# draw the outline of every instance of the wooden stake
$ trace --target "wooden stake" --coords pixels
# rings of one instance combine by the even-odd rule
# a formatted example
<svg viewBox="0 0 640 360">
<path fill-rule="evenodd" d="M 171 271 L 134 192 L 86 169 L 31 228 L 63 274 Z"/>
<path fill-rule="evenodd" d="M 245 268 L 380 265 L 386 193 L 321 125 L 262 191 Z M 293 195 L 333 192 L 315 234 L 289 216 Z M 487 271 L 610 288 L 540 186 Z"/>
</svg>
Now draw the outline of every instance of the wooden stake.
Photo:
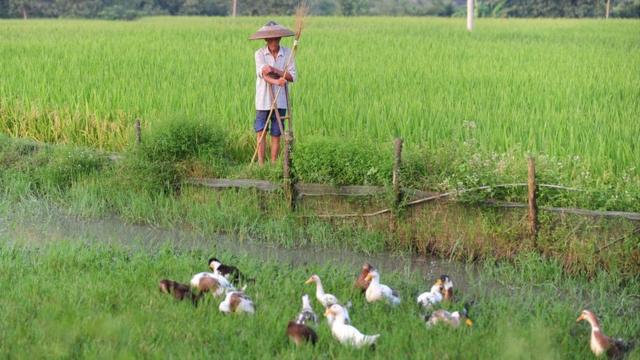
<svg viewBox="0 0 640 360">
<path fill-rule="evenodd" d="M 537 188 L 535 174 L 535 161 L 534 157 L 530 155 L 528 158 L 528 199 L 529 219 L 530 233 L 534 241 L 534 245 L 537 238 L 538 231 L 537 206 L 536 198 L 537 194 Z"/>
<path fill-rule="evenodd" d="M 237 13 L 237 0 L 233 0 L 232 5 L 232 17 L 236 17 Z"/>
<path fill-rule="evenodd" d="M 606 5 L 605 14 L 605 18 L 607 19 L 609 18 L 610 8 L 610 0 L 607 0 Z"/>
<path fill-rule="evenodd" d="M 291 211 L 295 209 L 295 191 L 294 182 L 291 175 L 291 154 L 293 143 L 293 133 L 289 130 L 285 132 L 285 145 L 283 163 L 284 190 L 285 194 L 285 198 Z"/>
<path fill-rule="evenodd" d="M 141 144 L 141 124 L 139 119 L 136 119 L 134 127 L 135 127 L 136 144 L 139 145 Z"/>
<path fill-rule="evenodd" d="M 394 162 L 392 182 L 393 186 L 394 198 L 394 206 L 399 207 L 402 200 L 402 193 L 400 183 L 400 179 L 401 157 L 402 153 L 403 141 L 401 138 L 396 138 L 394 144 L 395 142 Z"/>
</svg>

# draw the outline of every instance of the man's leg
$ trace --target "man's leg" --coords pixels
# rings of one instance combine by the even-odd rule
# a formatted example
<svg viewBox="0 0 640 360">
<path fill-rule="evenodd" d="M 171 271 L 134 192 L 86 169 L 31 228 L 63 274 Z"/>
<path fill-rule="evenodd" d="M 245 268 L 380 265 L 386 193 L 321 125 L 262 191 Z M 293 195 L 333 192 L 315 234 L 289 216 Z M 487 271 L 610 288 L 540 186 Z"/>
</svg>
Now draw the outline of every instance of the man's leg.
<svg viewBox="0 0 640 360">
<path fill-rule="evenodd" d="M 280 147 L 280 136 L 271 136 L 271 162 L 274 163 L 276 162 L 279 153 Z M 263 147 L 263 151 L 264 153 L 264 149 Z"/>
<path fill-rule="evenodd" d="M 266 134 L 260 139 L 262 134 L 260 133 L 262 132 L 258 132 L 256 138 L 258 142 L 258 162 L 260 166 L 264 166 L 265 148 L 265 142 Z"/>
</svg>

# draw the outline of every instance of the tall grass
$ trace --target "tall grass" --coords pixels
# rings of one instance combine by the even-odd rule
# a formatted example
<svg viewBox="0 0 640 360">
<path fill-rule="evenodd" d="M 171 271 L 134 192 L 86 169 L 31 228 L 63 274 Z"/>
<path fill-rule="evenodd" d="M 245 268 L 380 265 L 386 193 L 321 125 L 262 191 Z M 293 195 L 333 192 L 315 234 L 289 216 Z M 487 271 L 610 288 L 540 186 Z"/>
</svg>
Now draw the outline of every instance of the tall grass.
<svg viewBox="0 0 640 360">
<path fill-rule="evenodd" d="M 409 144 L 437 148 L 447 144 L 464 144 L 472 127 L 478 149 L 494 154 L 514 150 L 521 154 L 530 151 L 563 158 L 580 157 L 600 179 L 626 172 L 638 173 L 640 126 L 640 65 L 639 26 L 636 21 L 610 20 L 479 20 L 476 32 L 466 33 L 462 19 L 407 18 L 315 18 L 305 32 L 298 59 L 299 82 L 292 87 L 296 131 L 300 142 L 316 136 L 384 142 L 401 135 Z M 249 154 L 254 141 L 251 126 L 253 115 L 253 51 L 262 43 L 245 40 L 266 18 L 149 18 L 134 22 L 72 21 L 2 21 L 0 37 L 0 130 L 15 136 L 26 136 L 45 141 L 68 142 L 119 151 L 126 145 L 134 118 L 141 117 L 146 127 L 153 128 L 158 120 L 198 116 L 226 128 L 239 147 Z M 291 18 L 277 18 L 281 23 L 292 25 Z"/>
<path fill-rule="evenodd" d="M 296 358 L 492 358 L 546 358 L 581 359 L 590 357 L 588 325 L 574 322 L 584 306 L 600 314 L 605 332 L 628 339 L 638 333 L 640 324 L 634 318 L 638 304 L 638 282 L 621 286 L 606 276 L 592 280 L 564 278 L 560 268 L 538 258 L 522 258 L 518 268 L 506 265 L 485 268 L 464 278 L 456 278 L 458 301 L 443 306 L 453 310 L 460 308 L 465 301 L 474 303 L 469 312 L 475 322 L 473 328 L 450 329 L 445 327 L 427 329 L 413 297 L 428 286 L 419 274 L 407 272 L 383 272 L 384 282 L 396 288 L 403 298 L 403 303 L 393 310 L 382 304 L 368 304 L 352 286 L 357 270 L 333 263 L 316 263 L 303 268 L 281 263 L 265 262 L 242 255 L 216 251 L 187 251 L 167 245 L 159 250 L 86 243 L 86 239 L 71 238 L 53 245 L 19 245 L 21 240 L 0 238 L 0 282 L 6 290 L 0 293 L 0 306 L 5 310 L 0 322 L 3 345 L 0 349 L 1 357 L 67 357 L 108 358 L 137 357 Z M 320 274 L 326 289 L 343 300 L 352 299 L 351 322 L 364 333 L 381 333 L 376 351 L 356 350 L 340 345 L 334 340 L 323 318 L 317 328 L 319 339 L 318 345 L 297 348 L 285 339 L 285 326 L 300 311 L 300 295 L 315 290 L 303 282 L 313 273 Z M 188 301 L 180 303 L 158 292 L 157 281 L 164 277 L 186 282 L 193 273 L 207 269 L 204 261 L 212 254 L 232 263 L 257 280 L 246 289 L 255 302 L 257 311 L 254 316 L 224 316 L 217 311 L 218 300 L 210 299 L 195 309 Z M 318 314 L 322 310 L 314 298 L 312 305 Z"/>
</svg>

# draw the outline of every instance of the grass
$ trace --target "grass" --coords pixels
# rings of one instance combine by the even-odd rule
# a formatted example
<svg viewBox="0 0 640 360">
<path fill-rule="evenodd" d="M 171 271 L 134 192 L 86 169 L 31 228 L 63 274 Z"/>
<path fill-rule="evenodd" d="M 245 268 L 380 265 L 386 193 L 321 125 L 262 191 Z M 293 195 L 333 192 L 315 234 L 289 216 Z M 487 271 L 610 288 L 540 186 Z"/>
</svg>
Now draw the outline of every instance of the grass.
<svg viewBox="0 0 640 360">
<path fill-rule="evenodd" d="M 569 273 L 592 277 L 603 270 L 624 278 L 633 278 L 639 272 L 640 244 L 635 222 L 618 219 L 595 219 L 578 216 L 540 214 L 541 230 L 535 244 L 530 238 L 526 223 L 526 211 L 495 209 L 466 203 L 450 204 L 433 203 L 402 211 L 395 230 L 390 230 L 390 217 L 327 221 L 314 216 L 320 214 L 341 214 L 369 212 L 390 206 L 392 199 L 388 194 L 362 199 L 304 198 L 292 214 L 286 206 L 281 193 L 266 194 L 251 189 L 219 191 L 183 185 L 182 181 L 187 173 L 200 169 L 202 163 L 212 164 L 207 170 L 224 171 L 232 161 L 210 155 L 220 149 L 216 132 L 201 131 L 200 147 L 194 148 L 163 133 L 157 134 L 163 145 L 157 150 L 152 142 L 131 151 L 124 159 L 116 163 L 109 160 L 106 153 L 63 146 L 39 146 L 32 143 L 0 137 L 0 163 L 4 170 L 0 175 L 0 197 L 6 205 L 0 210 L 10 214 L 22 209 L 28 210 L 36 203 L 59 209 L 64 214 L 94 219 L 117 217 L 129 223 L 148 224 L 165 228 L 186 227 L 210 236 L 221 233 L 289 247 L 312 246 L 316 248 L 353 249 L 369 253 L 376 253 L 384 250 L 407 251 L 462 261 L 506 260 L 512 262 L 521 253 L 538 252 L 558 262 Z M 279 168 L 266 166 L 260 174 L 278 182 Z M 323 176 L 331 173 L 309 169 L 308 174 Z M 482 196 L 517 196 L 517 193 L 489 194 Z M 345 163 L 354 163 L 354 158 L 344 157 Z M 542 196 L 552 199 L 553 191 Z M 198 131 L 198 126 L 184 128 Z M 372 179 L 380 173 L 370 172 Z M 326 163 L 315 161 L 321 168 Z M 344 174 L 355 176 L 354 170 Z M 185 150 L 189 156 L 180 155 Z"/>
<path fill-rule="evenodd" d="M 426 163 L 445 167 L 429 167 L 429 173 L 450 173 L 448 164 L 456 164 L 458 176 L 434 176 L 420 185 L 433 190 L 481 180 L 498 181 L 500 168 L 524 167 L 524 155 L 530 151 L 548 160 L 548 171 L 567 186 L 581 186 L 602 195 L 595 205 L 600 208 L 628 209 L 634 201 L 614 200 L 632 184 L 633 200 L 640 183 L 640 150 L 635 139 L 640 138 L 639 72 L 640 48 L 636 40 L 640 32 L 637 21 L 480 19 L 473 34 L 466 33 L 463 19 L 405 18 L 374 18 L 313 18 L 304 33 L 298 60 L 300 80 L 292 90 L 298 144 L 357 142 L 389 144 L 394 136 L 405 137 L 407 150 L 414 149 Z M 2 21 L 0 40 L 0 131 L 15 137 L 27 137 L 46 142 L 66 143 L 116 151 L 127 149 L 132 139 L 134 119 L 141 118 L 146 131 L 153 132 L 161 123 L 193 118 L 223 129 L 230 140 L 225 149 L 242 165 L 250 158 L 254 141 L 251 126 L 253 115 L 253 51 L 261 44 L 245 40 L 266 18 L 148 18 L 132 22 L 65 20 Z M 491 171 L 479 176 L 468 162 L 487 162 Z M 290 26 L 291 18 L 275 19 Z"/>
<path fill-rule="evenodd" d="M 215 250 L 181 250 L 178 244 L 167 244 L 154 251 L 134 246 L 109 245 L 72 238 L 55 244 L 25 245 L 18 239 L 3 239 L 0 249 L 0 282 L 5 290 L 0 295 L 0 303 L 5 313 L 0 320 L 0 333 L 3 339 L 0 356 L 117 358 L 142 357 L 307 358 L 388 358 L 394 356 L 418 358 L 551 358 L 574 359 L 589 358 L 588 327 L 574 322 L 584 306 L 598 312 L 607 333 L 628 338 L 638 338 L 640 323 L 632 321 L 638 309 L 638 281 L 622 284 L 604 273 L 591 281 L 581 278 L 568 278 L 557 264 L 534 257 L 521 257 L 517 266 L 502 264 L 483 267 L 457 278 L 459 300 L 443 307 L 457 310 L 464 301 L 474 301 L 471 314 L 476 324 L 470 329 L 426 328 L 420 318 L 421 312 L 412 299 L 428 286 L 419 274 L 408 272 L 383 272 L 382 281 L 399 290 L 404 300 L 398 309 L 388 309 L 384 304 L 368 304 L 351 286 L 358 270 L 339 264 L 314 261 L 303 268 Z M 319 345 L 298 348 L 287 342 L 284 334 L 287 321 L 297 315 L 301 295 L 315 290 L 303 282 L 313 273 L 321 274 L 326 289 L 341 299 L 352 299 L 351 320 L 362 332 L 382 334 L 375 352 L 344 347 L 333 339 L 324 319 L 317 328 Z M 217 310 L 218 300 L 208 302 L 195 309 L 188 302 L 179 303 L 157 291 L 157 281 L 166 277 L 186 282 L 192 274 L 206 269 L 205 260 L 213 253 L 237 265 L 257 281 L 246 290 L 258 306 L 256 316 L 223 316 Z M 314 299 L 312 304 L 317 314 L 323 311 Z M 631 358 L 639 358 L 637 349 Z"/>
</svg>

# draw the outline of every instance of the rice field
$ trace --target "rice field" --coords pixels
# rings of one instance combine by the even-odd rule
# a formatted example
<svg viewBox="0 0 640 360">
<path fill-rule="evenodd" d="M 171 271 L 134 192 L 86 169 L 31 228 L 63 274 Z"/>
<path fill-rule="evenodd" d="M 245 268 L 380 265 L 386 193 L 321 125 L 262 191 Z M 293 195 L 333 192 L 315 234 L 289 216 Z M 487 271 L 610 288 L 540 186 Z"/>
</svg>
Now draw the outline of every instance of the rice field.
<svg viewBox="0 0 640 360">
<path fill-rule="evenodd" d="M 293 86 L 294 127 L 299 142 L 312 137 L 353 138 L 375 142 L 388 142 L 395 136 L 404 136 L 409 146 L 440 147 L 466 143 L 488 153 L 514 152 L 523 155 L 528 151 L 582 162 L 602 182 L 623 174 L 638 175 L 640 126 L 640 22 L 633 20 L 526 20 L 480 19 L 473 34 L 466 33 L 463 19 L 414 18 L 380 18 L 310 18 L 304 33 L 297 62 L 300 81 Z M 69 20 L 0 21 L 0 131 L 14 136 L 82 145 L 120 151 L 131 141 L 133 120 L 140 117 L 146 130 L 161 120 L 174 121 L 187 117 L 223 126 L 249 159 L 253 143 L 254 50 L 263 44 L 246 40 L 267 18 L 164 18 L 160 17 L 128 22 Z M 280 23 L 293 26 L 292 18 L 276 18 Z"/>
</svg>

